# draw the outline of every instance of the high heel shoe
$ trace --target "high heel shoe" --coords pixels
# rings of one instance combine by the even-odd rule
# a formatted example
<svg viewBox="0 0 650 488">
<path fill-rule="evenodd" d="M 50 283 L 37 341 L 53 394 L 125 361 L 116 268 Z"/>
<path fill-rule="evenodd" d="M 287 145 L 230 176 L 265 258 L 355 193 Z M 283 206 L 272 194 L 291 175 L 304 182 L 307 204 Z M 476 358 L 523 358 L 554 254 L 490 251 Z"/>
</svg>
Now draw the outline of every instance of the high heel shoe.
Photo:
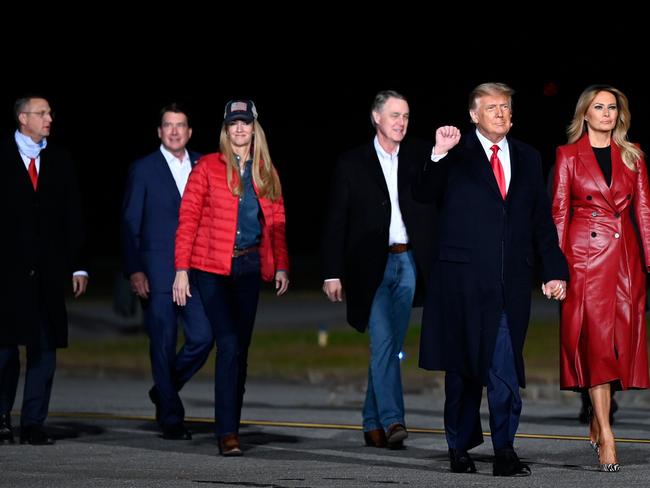
<svg viewBox="0 0 650 488">
<path fill-rule="evenodd" d="M 610 463 L 603 463 L 600 456 L 602 455 L 605 450 L 602 444 L 598 446 L 598 470 L 602 472 L 620 472 L 620 465 L 618 462 Z M 609 454 L 613 454 L 614 461 L 616 459 L 616 455 L 615 450 Z"/>
<path fill-rule="evenodd" d="M 595 453 L 597 457 L 597 461 L 599 461 L 600 449 L 600 444 L 598 440 L 592 440 L 592 422 L 594 421 L 593 410 L 591 405 L 586 408 L 586 413 L 588 421 L 590 433 L 589 431 L 589 444 Z"/>
<path fill-rule="evenodd" d="M 233 434 L 228 434 L 221 437 L 218 442 L 219 452 L 222 456 L 229 457 L 234 457 L 243 455 L 240 445 L 237 433 L 231 433 Z"/>
</svg>

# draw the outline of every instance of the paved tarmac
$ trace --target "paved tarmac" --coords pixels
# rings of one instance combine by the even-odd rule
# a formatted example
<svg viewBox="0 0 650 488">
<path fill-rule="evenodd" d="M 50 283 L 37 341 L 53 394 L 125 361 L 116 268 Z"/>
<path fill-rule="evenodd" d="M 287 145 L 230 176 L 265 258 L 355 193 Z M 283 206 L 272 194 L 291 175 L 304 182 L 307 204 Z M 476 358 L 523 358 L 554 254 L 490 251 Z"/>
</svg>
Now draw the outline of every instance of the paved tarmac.
<svg viewBox="0 0 650 488">
<path fill-rule="evenodd" d="M 622 471 L 618 473 L 597 473 L 596 460 L 585 438 L 586 428 L 576 420 L 579 405 L 577 394 L 560 394 L 549 385 L 525 390 L 524 408 L 516 448 L 534 472 L 527 480 L 494 478 L 491 474 L 491 449 L 489 440 L 474 451 L 479 473 L 462 475 L 449 473 L 442 420 L 443 394 L 439 388 L 405 396 L 409 434 L 405 450 L 397 451 L 364 447 L 360 428 L 363 391 L 351 385 L 325 385 L 249 382 L 246 394 L 241 435 L 245 456 L 236 459 L 219 457 L 213 434 L 213 395 L 210 381 L 192 381 L 182 392 L 190 428 L 195 433 L 192 441 L 166 441 L 159 437 L 153 418 L 153 408 L 145 394 L 150 385 L 148 379 L 82 376 L 60 373 L 56 378 L 47 427 L 59 439 L 54 446 L 0 445 L 0 487 L 198 487 L 202 486 L 298 488 L 303 487 L 373 487 L 502 486 L 567 487 L 603 485 L 610 487 L 649 486 L 650 473 L 650 396 L 645 392 L 627 392 L 617 395 L 620 406 L 615 425 Z M 484 430 L 488 427 L 486 405 L 482 410 Z"/>
<path fill-rule="evenodd" d="M 492 453 L 490 439 L 473 451 L 479 473 L 459 475 L 449 472 L 442 418 L 444 394 L 439 387 L 405 394 L 409 437 L 404 450 L 396 451 L 364 447 L 360 427 L 364 390 L 357 385 L 266 382 L 249 381 L 246 393 L 241 436 L 245 456 L 236 459 L 219 457 L 213 433 L 213 386 L 208 380 L 192 380 L 182 392 L 189 426 L 194 433 L 192 441 L 168 441 L 160 438 L 153 417 L 153 407 L 146 394 L 151 382 L 148 378 L 97 376 L 91 371 L 57 372 L 47 426 L 57 439 L 55 446 L 0 445 L 0 487 L 199 487 L 203 486 L 295 488 L 412 487 L 526 486 L 537 487 L 650 487 L 650 392 L 625 392 L 617 395 L 620 407 L 616 417 L 615 434 L 619 439 L 618 452 L 623 471 L 619 473 L 601 473 L 596 470 L 596 458 L 586 442 L 586 427 L 578 423 L 579 398 L 576 394 L 560 392 L 556 385 L 533 384 L 523 391 L 524 407 L 516 447 L 523 460 L 531 465 L 533 476 L 523 479 L 494 478 L 491 474 Z M 344 326 L 344 307 L 298 296 L 293 303 L 265 296 L 260 307 L 259 327 L 317 326 L 327 320 L 332 327 Z M 107 302 L 80 302 L 71 309 L 72 339 L 83 337 L 98 338 L 141 330 L 138 317 L 117 321 Z M 556 314 L 556 308 L 536 299 L 534 314 Z M 488 429 L 487 406 L 482 406 L 483 430 Z M 292 306 L 303 306 L 302 317 L 291 313 Z"/>
</svg>

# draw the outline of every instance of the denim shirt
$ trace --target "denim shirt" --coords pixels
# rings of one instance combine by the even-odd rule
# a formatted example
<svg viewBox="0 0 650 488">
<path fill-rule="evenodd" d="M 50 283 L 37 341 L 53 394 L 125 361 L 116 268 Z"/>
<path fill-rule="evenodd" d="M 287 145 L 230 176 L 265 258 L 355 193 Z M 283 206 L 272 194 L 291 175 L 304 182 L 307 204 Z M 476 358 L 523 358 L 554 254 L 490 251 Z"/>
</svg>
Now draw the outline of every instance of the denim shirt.
<svg viewBox="0 0 650 488">
<path fill-rule="evenodd" d="M 236 249 L 245 249 L 259 244 L 262 230 L 260 220 L 261 209 L 256 195 L 254 189 L 252 179 L 252 160 L 248 160 L 245 164 L 244 172 L 241 176 L 243 187 L 243 194 L 239 196 L 238 209 L 238 216 L 235 246 Z"/>
</svg>

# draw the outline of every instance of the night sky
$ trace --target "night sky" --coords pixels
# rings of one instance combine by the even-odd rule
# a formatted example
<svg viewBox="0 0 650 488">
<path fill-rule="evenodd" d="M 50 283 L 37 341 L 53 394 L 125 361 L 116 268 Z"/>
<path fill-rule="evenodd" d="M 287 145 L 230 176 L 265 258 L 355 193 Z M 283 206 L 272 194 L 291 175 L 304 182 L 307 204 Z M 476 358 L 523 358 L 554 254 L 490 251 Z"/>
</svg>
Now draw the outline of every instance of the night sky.
<svg viewBox="0 0 650 488">
<path fill-rule="evenodd" d="M 591 83 L 612 83 L 629 96 L 632 112 L 631 137 L 649 151 L 650 139 L 645 115 L 650 111 L 650 96 L 644 81 L 632 70 L 604 64 L 602 55 L 565 56 L 559 49 L 526 50 L 526 56 L 501 56 L 498 63 L 462 61 L 468 53 L 439 53 L 433 40 L 418 41 L 417 49 L 407 42 L 390 51 L 362 39 L 335 45 L 302 38 L 263 42 L 234 38 L 206 44 L 207 35 L 166 44 L 163 38 L 136 41 L 127 49 L 115 50 L 86 32 L 83 38 L 48 45 L 47 52 L 37 57 L 38 77 L 7 76 L 0 98 L 0 134 L 10 136 L 15 128 L 12 111 L 14 98 L 30 92 L 44 93 L 56 114 L 50 139 L 70 149 L 80 174 L 88 226 L 90 255 L 97 261 L 116 261 L 119 254 L 119 214 L 128 164 L 159 147 L 156 131 L 160 107 L 175 100 L 189 107 L 194 132 L 189 147 L 202 153 L 218 151 L 218 136 L 225 103 L 232 98 L 253 98 L 284 188 L 290 252 L 295 257 L 314 257 L 318 252 L 320 230 L 332 168 L 340 151 L 369 141 L 373 135 L 368 109 L 377 90 L 395 89 L 408 97 L 411 113 L 408 137 L 432 138 L 438 125 L 452 124 L 468 131 L 467 96 L 472 87 L 484 81 L 503 81 L 515 89 L 511 135 L 535 146 L 542 154 L 547 170 L 553 162 L 555 147 L 565 142 L 564 131 L 581 90 Z M 14 51 L 5 62 L 4 73 L 20 73 L 26 61 Z M 91 44 L 92 56 L 81 55 L 80 41 Z"/>
</svg>

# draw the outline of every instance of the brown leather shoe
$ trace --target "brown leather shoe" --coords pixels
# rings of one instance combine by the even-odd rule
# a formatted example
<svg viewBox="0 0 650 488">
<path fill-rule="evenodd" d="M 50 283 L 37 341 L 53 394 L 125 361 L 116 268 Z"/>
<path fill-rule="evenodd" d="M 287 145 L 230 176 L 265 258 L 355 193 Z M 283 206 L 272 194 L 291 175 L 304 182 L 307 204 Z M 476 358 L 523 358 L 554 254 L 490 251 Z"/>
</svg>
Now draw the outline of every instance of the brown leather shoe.
<svg viewBox="0 0 650 488">
<path fill-rule="evenodd" d="M 379 448 L 383 448 L 387 446 L 387 442 L 385 433 L 383 429 L 376 429 L 368 431 L 364 431 L 364 438 L 366 446 Z"/>
<path fill-rule="evenodd" d="M 390 449 L 403 449 L 403 441 L 408 437 L 408 433 L 404 425 L 400 423 L 395 423 L 390 425 L 386 432 L 387 446 Z"/>
<path fill-rule="evenodd" d="M 218 443 L 219 447 L 219 451 L 222 456 L 230 457 L 239 456 L 243 455 L 238 438 L 238 434 L 234 433 L 221 436 Z"/>
</svg>

